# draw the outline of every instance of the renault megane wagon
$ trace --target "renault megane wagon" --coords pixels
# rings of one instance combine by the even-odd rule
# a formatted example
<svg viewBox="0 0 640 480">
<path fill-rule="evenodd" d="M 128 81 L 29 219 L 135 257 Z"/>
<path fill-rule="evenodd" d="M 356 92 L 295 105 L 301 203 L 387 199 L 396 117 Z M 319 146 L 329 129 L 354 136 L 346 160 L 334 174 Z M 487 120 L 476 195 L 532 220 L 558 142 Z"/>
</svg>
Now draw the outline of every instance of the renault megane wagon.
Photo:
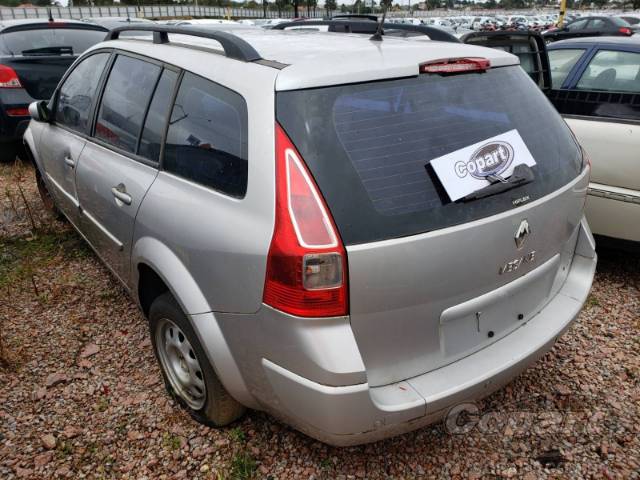
<svg viewBox="0 0 640 480">
<path fill-rule="evenodd" d="M 245 407 L 263 410 L 318 439 L 336 445 L 360 444 L 412 430 L 442 418 L 453 405 L 485 396 L 506 383 L 547 351 L 578 315 L 592 283 L 596 261 L 593 238 L 582 214 L 591 167 L 568 127 L 510 53 L 448 41 L 413 42 L 402 38 L 370 39 L 370 35 L 296 30 L 211 29 L 154 25 L 118 28 L 74 63 L 48 103 L 33 103 L 25 143 L 36 166 L 38 184 L 46 205 L 72 223 L 138 303 L 149 322 L 151 339 L 168 388 L 196 420 L 217 427 L 238 419 Z M 120 32 L 134 28 L 148 35 L 120 39 Z"/>
</svg>

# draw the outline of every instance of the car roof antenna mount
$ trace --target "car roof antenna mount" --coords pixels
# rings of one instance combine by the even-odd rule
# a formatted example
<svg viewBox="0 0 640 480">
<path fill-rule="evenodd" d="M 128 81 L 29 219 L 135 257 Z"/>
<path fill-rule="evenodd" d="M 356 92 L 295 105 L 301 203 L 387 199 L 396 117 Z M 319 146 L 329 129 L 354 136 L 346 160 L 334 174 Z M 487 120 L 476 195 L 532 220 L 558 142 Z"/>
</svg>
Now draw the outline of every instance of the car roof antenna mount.
<svg viewBox="0 0 640 480">
<path fill-rule="evenodd" d="M 385 22 L 387 10 L 388 6 L 390 2 L 389 0 L 381 0 L 383 7 L 383 13 L 382 18 L 378 25 L 376 32 L 370 38 L 370 40 L 375 41 L 382 41 L 383 30 L 383 26 Z"/>
</svg>

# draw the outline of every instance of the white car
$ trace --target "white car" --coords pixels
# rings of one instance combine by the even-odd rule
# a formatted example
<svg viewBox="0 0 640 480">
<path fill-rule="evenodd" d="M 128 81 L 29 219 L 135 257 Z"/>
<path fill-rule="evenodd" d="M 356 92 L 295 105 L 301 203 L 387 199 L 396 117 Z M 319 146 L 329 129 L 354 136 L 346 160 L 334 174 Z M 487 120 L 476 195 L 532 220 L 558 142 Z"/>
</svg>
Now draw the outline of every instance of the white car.
<svg viewBox="0 0 640 480">
<path fill-rule="evenodd" d="M 594 233 L 600 236 L 601 241 L 624 246 L 626 242 L 640 242 L 640 163 L 637 158 L 640 147 L 640 108 L 635 99 L 640 93 L 640 37 L 591 37 L 570 39 L 553 43 L 548 47 L 552 81 L 551 99 L 571 128 L 591 159 L 592 171 L 586 206 L 587 217 Z M 607 242 L 613 238 L 617 242 Z"/>
</svg>

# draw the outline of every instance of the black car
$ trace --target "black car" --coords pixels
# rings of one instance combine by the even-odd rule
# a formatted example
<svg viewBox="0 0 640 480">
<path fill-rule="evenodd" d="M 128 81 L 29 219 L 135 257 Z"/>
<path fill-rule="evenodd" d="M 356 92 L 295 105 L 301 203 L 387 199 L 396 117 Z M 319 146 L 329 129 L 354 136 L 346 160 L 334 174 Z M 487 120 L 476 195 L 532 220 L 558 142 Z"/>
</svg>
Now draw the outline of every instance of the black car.
<svg viewBox="0 0 640 480">
<path fill-rule="evenodd" d="M 630 36 L 638 31 L 638 26 L 632 25 L 628 22 L 620 17 L 602 16 L 593 16 L 575 19 L 562 28 L 553 29 L 549 30 L 543 34 L 545 40 L 550 41 L 561 40 L 569 38 L 597 36 Z"/>
<path fill-rule="evenodd" d="M 75 21 L 55 21 L 39 19 L 0 21 L 0 161 L 12 161 L 20 149 L 22 143 L 21 139 L 29 121 L 28 105 L 33 101 L 50 98 L 60 79 L 74 60 L 89 47 L 103 40 L 108 30 L 101 26 Z"/>
</svg>

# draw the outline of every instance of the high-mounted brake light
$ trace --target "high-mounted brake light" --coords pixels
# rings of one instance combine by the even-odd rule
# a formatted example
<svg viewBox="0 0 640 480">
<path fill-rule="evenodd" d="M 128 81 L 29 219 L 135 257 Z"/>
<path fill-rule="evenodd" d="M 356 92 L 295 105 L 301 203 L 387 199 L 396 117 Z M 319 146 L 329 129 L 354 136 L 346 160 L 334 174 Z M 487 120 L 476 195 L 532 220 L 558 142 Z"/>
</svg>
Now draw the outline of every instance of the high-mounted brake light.
<svg viewBox="0 0 640 480">
<path fill-rule="evenodd" d="M 327 207 L 316 185 L 297 150 L 282 128 L 276 123 L 276 205 L 275 226 L 267 261 L 267 269 L 263 299 L 264 303 L 289 314 L 307 317 L 343 316 L 348 314 L 348 300 L 346 262 L 346 253 Z"/>
<path fill-rule="evenodd" d="M 452 59 L 440 60 L 432 62 L 424 63 L 420 65 L 420 73 L 439 73 L 443 74 L 450 73 L 468 72 L 475 71 L 485 71 L 490 68 L 490 60 L 483 58 L 460 58 L 456 59 Z"/>
<path fill-rule="evenodd" d="M 18 76 L 14 69 L 10 67 L 4 65 L 0 65 L 0 88 L 22 88 L 22 86 Z"/>
<path fill-rule="evenodd" d="M 629 37 L 633 33 L 631 29 L 627 27 L 620 27 L 618 31 L 624 35 L 628 35 Z"/>
</svg>

